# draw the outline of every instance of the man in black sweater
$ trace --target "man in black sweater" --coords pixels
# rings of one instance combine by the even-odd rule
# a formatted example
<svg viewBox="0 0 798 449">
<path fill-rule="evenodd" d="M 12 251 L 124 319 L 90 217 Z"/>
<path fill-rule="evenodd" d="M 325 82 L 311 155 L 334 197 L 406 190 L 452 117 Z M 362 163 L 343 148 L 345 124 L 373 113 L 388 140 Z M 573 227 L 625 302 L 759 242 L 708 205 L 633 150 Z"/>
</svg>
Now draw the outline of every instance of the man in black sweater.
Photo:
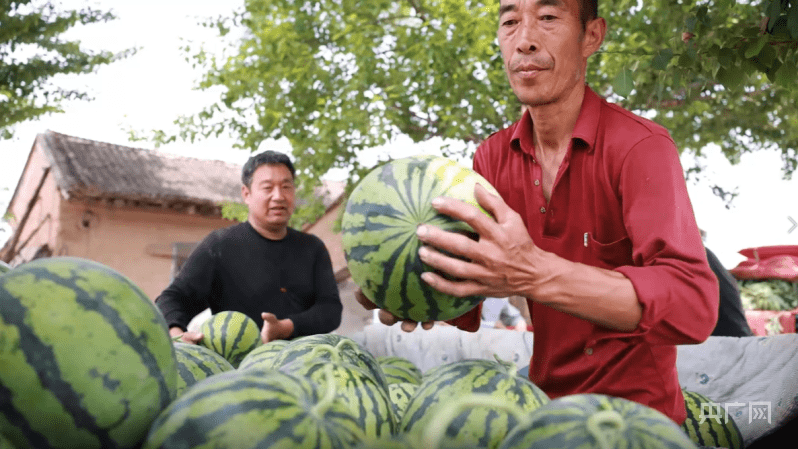
<svg viewBox="0 0 798 449">
<path fill-rule="evenodd" d="M 245 313 L 262 327 L 261 335 L 264 342 L 332 331 L 340 325 L 342 307 L 328 252 L 320 238 L 287 227 L 295 205 L 295 170 L 289 158 L 281 153 L 266 151 L 250 158 L 242 169 L 242 197 L 249 210 L 247 221 L 210 233 L 194 250 L 173 281 L 155 301 L 163 314 L 173 337 L 181 335 L 182 341 L 195 343 L 203 337 L 200 333 L 186 331 L 188 323 L 197 314 L 209 307 L 212 313 L 229 310 Z"/>
</svg>

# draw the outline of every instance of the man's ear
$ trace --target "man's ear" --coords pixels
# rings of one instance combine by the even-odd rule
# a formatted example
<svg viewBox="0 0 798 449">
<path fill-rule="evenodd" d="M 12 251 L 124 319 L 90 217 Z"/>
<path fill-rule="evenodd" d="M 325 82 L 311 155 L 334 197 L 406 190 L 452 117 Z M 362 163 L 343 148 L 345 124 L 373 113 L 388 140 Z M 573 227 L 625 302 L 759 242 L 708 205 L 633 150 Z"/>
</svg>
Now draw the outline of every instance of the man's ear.
<svg viewBox="0 0 798 449">
<path fill-rule="evenodd" d="M 246 203 L 247 199 L 248 198 L 250 194 L 250 190 L 246 185 L 242 185 L 241 188 L 241 196 L 245 203 Z"/>
<path fill-rule="evenodd" d="M 604 18 L 600 17 L 590 21 L 586 24 L 583 45 L 583 57 L 587 58 L 597 51 L 601 46 L 606 34 L 606 22 Z"/>
</svg>

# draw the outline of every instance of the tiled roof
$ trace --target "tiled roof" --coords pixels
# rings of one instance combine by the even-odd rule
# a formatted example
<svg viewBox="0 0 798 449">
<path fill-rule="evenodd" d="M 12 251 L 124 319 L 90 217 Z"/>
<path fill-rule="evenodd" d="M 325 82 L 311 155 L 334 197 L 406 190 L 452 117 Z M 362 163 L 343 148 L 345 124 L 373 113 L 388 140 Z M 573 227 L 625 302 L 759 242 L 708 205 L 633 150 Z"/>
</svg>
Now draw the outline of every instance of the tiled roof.
<svg viewBox="0 0 798 449">
<path fill-rule="evenodd" d="M 224 201 L 240 201 L 240 165 L 225 162 L 174 156 L 149 150 L 104 143 L 48 131 L 37 136 L 37 142 L 51 162 L 59 189 L 68 197 L 87 199 L 119 199 L 146 203 L 165 204 L 177 202 L 202 205 L 217 204 Z"/>
</svg>

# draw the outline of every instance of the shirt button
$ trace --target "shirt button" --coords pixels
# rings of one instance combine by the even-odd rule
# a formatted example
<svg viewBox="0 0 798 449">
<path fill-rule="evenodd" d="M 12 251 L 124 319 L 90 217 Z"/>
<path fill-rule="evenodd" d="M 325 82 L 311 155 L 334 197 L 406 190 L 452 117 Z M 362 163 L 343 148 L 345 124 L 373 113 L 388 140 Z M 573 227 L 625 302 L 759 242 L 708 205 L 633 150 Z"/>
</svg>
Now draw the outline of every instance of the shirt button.
<svg viewBox="0 0 798 449">
<path fill-rule="evenodd" d="M 545 213 L 546 212 L 546 208 L 545 207 L 541 207 L 540 210 L 541 213 Z"/>
<path fill-rule="evenodd" d="M 589 356 L 593 354 L 593 349 L 591 348 L 586 348 L 584 352 L 585 352 L 585 354 Z"/>
<path fill-rule="evenodd" d="M 287 291 L 288 290 L 284 287 L 281 287 L 280 290 L 282 293 L 286 293 Z"/>
<path fill-rule="evenodd" d="M 534 183 L 535 186 L 539 186 L 540 185 L 540 181 L 539 180 L 535 180 Z"/>
</svg>

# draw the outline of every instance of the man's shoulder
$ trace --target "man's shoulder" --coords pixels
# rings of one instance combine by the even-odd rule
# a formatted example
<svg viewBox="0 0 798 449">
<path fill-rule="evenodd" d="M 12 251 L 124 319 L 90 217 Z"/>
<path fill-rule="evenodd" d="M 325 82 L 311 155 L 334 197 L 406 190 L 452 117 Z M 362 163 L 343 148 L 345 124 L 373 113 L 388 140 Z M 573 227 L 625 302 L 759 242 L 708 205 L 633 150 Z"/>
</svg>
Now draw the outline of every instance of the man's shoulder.
<svg viewBox="0 0 798 449">
<path fill-rule="evenodd" d="M 314 234 L 309 233 L 289 227 L 287 230 L 288 234 L 293 241 L 303 245 L 323 246 L 324 244 L 320 237 L 319 237 Z"/>
<path fill-rule="evenodd" d="M 665 127 L 651 120 L 636 114 L 614 103 L 602 99 L 601 118 L 606 129 L 611 130 L 619 129 L 624 130 L 624 134 L 640 138 L 644 138 L 654 135 L 666 136 L 670 139 L 670 134 Z"/>
<path fill-rule="evenodd" d="M 212 231 L 206 236 L 205 240 L 209 242 L 220 242 L 232 239 L 237 241 L 241 239 L 241 236 L 248 232 L 248 225 L 246 222 L 242 222 L 218 229 Z"/>
</svg>

